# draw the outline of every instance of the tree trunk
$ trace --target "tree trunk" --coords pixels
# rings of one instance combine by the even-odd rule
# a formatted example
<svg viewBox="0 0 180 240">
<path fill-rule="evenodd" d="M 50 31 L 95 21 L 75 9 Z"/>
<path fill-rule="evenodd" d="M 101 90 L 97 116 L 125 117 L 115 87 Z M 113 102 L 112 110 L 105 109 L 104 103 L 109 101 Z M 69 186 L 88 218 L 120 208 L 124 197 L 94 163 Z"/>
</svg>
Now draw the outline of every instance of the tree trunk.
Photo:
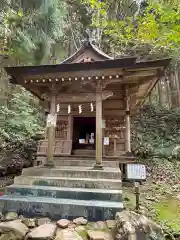
<svg viewBox="0 0 180 240">
<path fill-rule="evenodd" d="M 179 66 L 175 65 L 175 79 L 177 91 L 177 107 L 180 107 L 180 89 L 179 76 L 178 67 Z"/>
<path fill-rule="evenodd" d="M 170 79 L 169 83 L 171 94 L 171 107 L 173 108 L 177 107 L 177 98 L 175 81 L 174 82 L 175 78 L 173 73 L 171 73 L 170 76 L 169 81 Z"/>
<path fill-rule="evenodd" d="M 159 106 L 162 107 L 163 105 L 162 92 L 162 86 L 161 81 L 158 81 L 158 90 L 159 102 Z"/>
<path fill-rule="evenodd" d="M 167 102 L 167 106 L 169 110 L 171 107 L 171 100 L 170 91 L 169 82 L 169 78 L 167 78 L 165 82 L 166 96 Z"/>
</svg>

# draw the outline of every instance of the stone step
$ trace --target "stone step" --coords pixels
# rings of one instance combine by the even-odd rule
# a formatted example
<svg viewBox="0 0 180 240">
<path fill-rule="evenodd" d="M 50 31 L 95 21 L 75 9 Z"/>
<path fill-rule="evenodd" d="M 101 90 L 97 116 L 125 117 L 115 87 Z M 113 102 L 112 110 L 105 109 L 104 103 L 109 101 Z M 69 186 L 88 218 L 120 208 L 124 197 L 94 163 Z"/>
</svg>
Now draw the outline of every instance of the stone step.
<svg viewBox="0 0 180 240">
<path fill-rule="evenodd" d="M 96 178 L 101 179 L 99 178 L 110 179 L 121 179 L 121 173 L 120 169 L 116 168 L 104 168 L 104 170 L 93 170 L 91 166 L 91 168 L 89 167 L 62 167 L 49 168 L 45 167 L 36 167 L 23 169 L 22 174 L 22 175 L 31 176 L 51 176 L 56 177 L 83 178 Z"/>
<path fill-rule="evenodd" d="M 95 162 L 95 157 L 87 156 L 79 156 L 72 155 L 68 156 L 54 156 L 54 164 L 57 166 L 83 166 L 92 167 L 95 165 L 96 161 Z M 119 162 L 121 162 L 121 159 L 119 158 L 113 158 L 115 157 L 109 158 L 105 158 L 104 156 L 103 161 L 103 166 L 106 167 L 119 167 Z M 44 156 L 37 156 L 37 159 L 35 160 L 35 166 L 37 165 L 36 163 L 39 162 L 42 164 L 46 162 L 46 157 Z"/>
<path fill-rule="evenodd" d="M 71 220 L 77 217 L 86 217 L 90 221 L 97 221 L 101 220 L 103 221 L 107 219 L 112 220 L 114 219 L 116 213 L 123 209 L 123 202 L 99 201 L 90 201 L 67 199 L 60 199 L 40 197 L 24 197 L 20 196 L 18 197 L 5 195 L 0 198 L 0 211 L 4 213 L 11 211 L 16 212 L 21 215 L 29 217 L 33 217 L 40 216 L 49 217 L 54 220 L 58 220 L 61 218 L 67 218 Z"/>
<path fill-rule="evenodd" d="M 95 150 L 83 149 L 75 149 L 77 150 L 73 150 L 73 154 L 75 155 L 90 156 L 95 156 Z"/>
<path fill-rule="evenodd" d="M 18 196 L 42 197 L 63 198 L 67 199 L 86 200 L 90 200 L 109 201 L 113 201 L 122 202 L 122 191 L 120 190 L 97 189 L 76 188 L 62 188 L 58 187 L 38 186 L 17 185 L 12 185 L 7 187 L 7 195 Z"/>
<path fill-rule="evenodd" d="M 81 156 L 81 157 L 72 156 L 70 157 L 58 157 L 54 158 L 54 162 L 56 166 L 78 166 L 93 167 L 95 165 L 96 161 L 92 159 L 94 159 L 94 157 L 90 158 L 87 158 L 87 159 Z M 103 161 L 103 166 L 106 167 L 119 167 L 119 162 L 117 161 Z"/>
<path fill-rule="evenodd" d="M 73 178 L 61 177 L 33 176 L 26 176 L 20 175 L 22 176 L 15 177 L 14 182 L 15 185 L 29 185 L 48 186 L 60 187 L 79 188 L 86 188 L 105 189 L 121 189 L 122 184 L 121 179 L 115 180 L 117 179 L 103 179 L 87 178 L 89 179 L 83 178 Z"/>
</svg>

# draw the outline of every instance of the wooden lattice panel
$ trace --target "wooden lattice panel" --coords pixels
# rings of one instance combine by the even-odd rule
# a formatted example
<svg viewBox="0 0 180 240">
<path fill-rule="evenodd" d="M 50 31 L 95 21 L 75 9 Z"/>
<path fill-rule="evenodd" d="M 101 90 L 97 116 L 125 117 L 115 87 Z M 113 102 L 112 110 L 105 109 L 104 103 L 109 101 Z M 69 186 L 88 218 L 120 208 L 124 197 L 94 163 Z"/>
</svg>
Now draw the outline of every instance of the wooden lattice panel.
<svg viewBox="0 0 180 240">
<path fill-rule="evenodd" d="M 62 120 L 58 119 L 57 122 L 55 136 L 56 139 L 67 139 L 68 123 L 68 121 L 66 120 Z"/>
<path fill-rule="evenodd" d="M 116 117 L 107 116 L 105 119 L 105 127 L 104 136 L 109 137 L 110 141 L 109 140 L 109 145 L 105 146 L 105 155 L 114 156 L 118 156 L 122 154 L 124 152 L 125 148 L 125 125 L 124 119 L 125 118 L 116 116 Z"/>
<path fill-rule="evenodd" d="M 105 119 L 105 135 L 109 137 L 110 138 L 124 139 L 124 128 L 125 130 L 124 123 L 124 118 L 118 117 L 113 117 L 107 116 Z"/>
</svg>

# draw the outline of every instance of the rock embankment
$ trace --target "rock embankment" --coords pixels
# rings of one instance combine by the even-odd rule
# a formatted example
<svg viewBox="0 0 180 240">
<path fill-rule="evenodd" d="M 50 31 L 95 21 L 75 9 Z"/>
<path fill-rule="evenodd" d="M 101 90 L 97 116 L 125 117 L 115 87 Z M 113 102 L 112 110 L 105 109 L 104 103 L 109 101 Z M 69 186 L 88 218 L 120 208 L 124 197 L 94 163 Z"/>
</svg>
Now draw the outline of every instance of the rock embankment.
<svg viewBox="0 0 180 240">
<path fill-rule="evenodd" d="M 27 218 L 23 216 L 18 216 L 18 214 L 14 212 L 10 212 L 5 215 L 0 214 L 1 221 L 0 224 L 0 240 L 116 240 L 143 240 L 147 239 L 147 236 L 155 237 L 156 236 L 158 240 L 163 240 L 163 233 L 159 225 L 158 225 L 144 216 L 134 212 L 124 211 L 116 214 L 116 219 L 112 220 L 93 222 L 89 222 L 83 217 L 76 218 L 72 221 L 67 220 L 62 218 L 55 222 L 48 218 Z"/>
</svg>

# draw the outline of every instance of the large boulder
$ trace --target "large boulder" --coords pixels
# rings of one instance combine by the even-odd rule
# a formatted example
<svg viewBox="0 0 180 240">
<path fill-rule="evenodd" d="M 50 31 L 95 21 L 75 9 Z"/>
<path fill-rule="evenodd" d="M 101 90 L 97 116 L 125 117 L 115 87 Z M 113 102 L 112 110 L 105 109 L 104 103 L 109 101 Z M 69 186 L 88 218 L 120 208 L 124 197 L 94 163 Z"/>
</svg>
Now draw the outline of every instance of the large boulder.
<svg viewBox="0 0 180 240">
<path fill-rule="evenodd" d="M 80 217 L 73 220 L 74 225 L 75 224 L 80 225 L 86 225 L 88 221 L 86 221 L 88 220 L 83 217 Z"/>
<path fill-rule="evenodd" d="M 112 234 L 109 232 L 94 230 L 88 230 L 87 233 L 90 240 L 113 240 Z"/>
<path fill-rule="evenodd" d="M 56 225 L 49 223 L 50 224 L 45 224 L 35 228 L 33 230 L 27 234 L 26 239 L 31 239 L 46 240 L 50 240 L 54 238 L 55 233 L 56 229 Z"/>
<path fill-rule="evenodd" d="M 18 214 L 15 212 L 9 212 L 5 215 L 4 220 L 6 221 L 10 221 L 18 219 Z"/>
<path fill-rule="evenodd" d="M 36 227 L 36 219 L 32 218 L 24 218 L 21 220 L 28 228 L 32 228 Z"/>
<path fill-rule="evenodd" d="M 83 239 L 75 230 L 69 229 L 65 229 L 61 230 L 63 229 L 58 229 L 56 233 L 55 240 L 83 240 Z"/>
<path fill-rule="evenodd" d="M 61 228 L 67 228 L 70 223 L 70 221 L 66 219 L 59 219 L 61 220 L 57 221 L 57 226 Z"/>
<path fill-rule="evenodd" d="M 4 233 L 0 235 L 0 240 L 18 240 L 20 239 L 16 237 L 16 234 L 15 236 L 13 232 L 6 232 L 8 233 Z"/>
<path fill-rule="evenodd" d="M 156 223 L 145 216 L 132 211 L 124 211 L 116 213 L 115 221 L 116 219 L 117 232 L 116 239 L 119 240 L 137 240 L 152 239 L 165 240 L 164 235 L 162 230 L 160 226 Z"/>
<path fill-rule="evenodd" d="M 15 235 L 17 239 L 23 239 L 29 230 L 25 224 L 24 224 L 19 220 L 13 220 L 15 221 L 1 222 L 0 225 L 0 232 L 2 233 L 6 233 L 11 232 Z"/>
</svg>

